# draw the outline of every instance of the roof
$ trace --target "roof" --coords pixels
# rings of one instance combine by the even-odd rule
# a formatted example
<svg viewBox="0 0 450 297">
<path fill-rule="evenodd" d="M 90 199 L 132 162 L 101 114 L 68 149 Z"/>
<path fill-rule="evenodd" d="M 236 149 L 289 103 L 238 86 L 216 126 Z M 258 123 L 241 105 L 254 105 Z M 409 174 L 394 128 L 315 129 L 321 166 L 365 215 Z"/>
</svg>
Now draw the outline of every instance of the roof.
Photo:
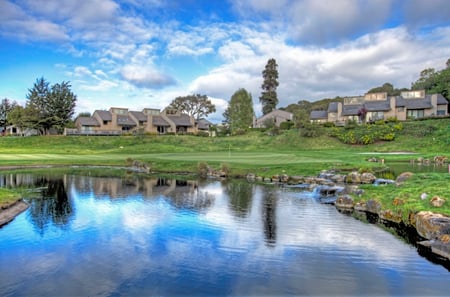
<svg viewBox="0 0 450 297">
<path fill-rule="evenodd" d="M 117 124 L 121 126 L 136 126 L 136 123 L 127 115 L 117 115 Z"/>
<path fill-rule="evenodd" d="M 96 112 L 102 120 L 105 121 L 112 121 L 112 116 L 111 112 L 104 110 L 97 110 L 93 113 L 95 114 Z"/>
<path fill-rule="evenodd" d="M 176 126 L 192 126 L 192 124 L 190 120 L 190 116 L 185 114 L 180 114 L 182 115 L 177 115 L 173 116 L 167 115 L 168 118 L 175 123 Z"/>
<path fill-rule="evenodd" d="M 212 125 L 212 123 L 207 120 L 202 118 L 197 121 L 198 127 L 198 129 L 203 130 L 208 130 L 210 125 Z"/>
<path fill-rule="evenodd" d="M 390 106 L 390 100 L 382 100 L 380 101 L 366 101 L 364 104 L 365 109 L 368 111 L 388 111 L 391 109 Z"/>
<path fill-rule="evenodd" d="M 170 124 L 161 116 L 156 116 L 156 115 L 152 117 L 152 124 L 155 126 L 170 126 Z"/>
<path fill-rule="evenodd" d="M 344 105 L 343 108 L 342 114 L 343 116 L 358 115 L 359 110 L 364 106 L 362 105 Z"/>
<path fill-rule="evenodd" d="M 328 112 L 332 113 L 333 112 L 338 112 L 338 106 L 339 102 L 331 102 L 328 107 Z"/>
<path fill-rule="evenodd" d="M 432 104 L 431 103 L 431 97 L 427 96 L 425 98 L 413 99 L 404 99 L 401 97 L 397 97 L 396 100 L 396 107 L 404 107 L 411 110 L 418 109 L 426 109 L 433 108 Z"/>
<path fill-rule="evenodd" d="M 449 103 L 445 97 L 441 94 L 437 94 L 437 104 L 440 105 L 445 105 L 449 104 Z"/>
<path fill-rule="evenodd" d="M 93 117 L 78 117 L 76 121 L 82 126 L 100 126 L 100 125 L 97 120 Z"/>
<path fill-rule="evenodd" d="M 312 120 L 319 119 L 327 119 L 328 117 L 328 112 L 325 110 L 313 110 L 315 111 L 311 111 L 310 115 L 310 119 Z"/>
<path fill-rule="evenodd" d="M 143 112 L 139 111 L 129 111 L 130 114 L 136 119 L 141 122 L 143 122 L 147 121 L 147 117 Z"/>
</svg>

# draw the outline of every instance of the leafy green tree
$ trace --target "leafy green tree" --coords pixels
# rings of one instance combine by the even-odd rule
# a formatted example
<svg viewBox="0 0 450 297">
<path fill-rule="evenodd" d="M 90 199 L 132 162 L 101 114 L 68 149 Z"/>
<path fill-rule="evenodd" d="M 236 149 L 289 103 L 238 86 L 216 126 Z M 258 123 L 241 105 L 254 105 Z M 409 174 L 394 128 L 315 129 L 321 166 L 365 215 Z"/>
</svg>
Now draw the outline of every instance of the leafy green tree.
<svg viewBox="0 0 450 297">
<path fill-rule="evenodd" d="M 37 129 L 42 134 L 47 134 L 51 128 L 56 128 L 60 133 L 69 122 L 74 113 L 74 110 L 77 98 L 70 88 L 71 86 L 69 82 L 62 81 L 64 82 L 49 87 L 49 83 L 43 77 L 38 79 L 30 90 L 27 96 L 28 101 L 25 108 L 27 116 L 25 123 L 26 127 Z"/>
<path fill-rule="evenodd" d="M 12 101 L 7 98 L 3 98 L 0 104 L 0 131 L 4 129 L 8 124 L 8 115 L 11 111 L 13 109 L 17 106 L 17 102 L 16 101 Z"/>
<path fill-rule="evenodd" d="M 278 72 L 277 68 L 278 66 L 275 59 L 271 58 L 268 61 L 263 72 L 262 71 L 263 79 L 262 90 L 263 90 L 259 99 L 262 105 L 262 111 L 264 115 L 269 113 L 275 109 L 278 102 L 277 94 L 276 90 L 279 84 L 278 79 Z"/>
<path fill-rule="evenodd" d="M 398 96 L 400 95 L 402 91 L 407 91 L 407 89 L 405 88 L 400 89 L 394 88 L 394 86 L 390 83 L 384 83 L 382 86 L 373 88 L 368 91 L 368 93 L 375 93 L 386 92 L 388 96 Z"/>
<path fill-rule="evenodd" d="M 421 71 L 420 76 L 418 80 L 412 84 L 412 90 L 419 90 L 424 89 L 427 94 L 434 94 L 438 93 L 441 94 L 448 99 L 450 99 L 450 59 L 448 59 L 446 63 L 446 67 L 438 72 L 433 68 L 428 68 Z"/>
<path fill-rule="evenodd" d="M 195 94 L 197 95 L 181 96 L 174 99 L 167 108 L 172 108 L 184 112 L 193 117 L 197 120 L 204 117 L 207 117 L 207 115 L 216 111 L 215 105 L 211 101 L 206 95 Z"/>
<path fill-rule="evenodd" d="M 241 88 L 234 93 L 231 98 L 228 107 L 224 113 L 224 116 L 229 123 L 231 132 L 235 133 L 240 130 L 247 130 L 252 125 L 254 113 L 253 106 L 252 97 L 250 93 L 245 90 L 246 89 Z"/>
</svg>

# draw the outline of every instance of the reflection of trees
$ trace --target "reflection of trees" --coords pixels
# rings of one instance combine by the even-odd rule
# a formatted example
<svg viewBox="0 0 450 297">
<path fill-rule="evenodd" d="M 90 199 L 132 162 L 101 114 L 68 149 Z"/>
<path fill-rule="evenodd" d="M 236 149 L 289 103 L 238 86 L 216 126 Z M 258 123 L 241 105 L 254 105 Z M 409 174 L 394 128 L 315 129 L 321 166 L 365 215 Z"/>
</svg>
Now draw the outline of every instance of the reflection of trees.
<svg viewBox="0 0 450 297">
<path fill-rule="evenodd" d="M 276 204 L 277 198 L 275 192 L 268 190 L 263 192 L 263 199 L 262 216 L 266 241 L 269 246 L 274 246 L 276 242 L 276 209 L 277 205 Z"/>
<path fill-rule="evenodd" d="M 39 187 L 46 187 L 41 193 L 41 197 L 31 201 L 30 210 L 30 214 L 32 222 L 42 234 L 45 230 L 46 226 L 50 223 L 60 226 L 66 226 L 69 222 L 74 213 L 72 205 L 67 195 L 63 179 L 54 179 L 38 178 L 35 185 Z"/>
<path fill-rule="evenodd" d="M 242 218 L 246 217 L 250 210 L 253 194 L 253 185 L 247 182 L 239 181 L 233 181 L 231 182 L 227 182 L 225 186 L 225 191 L 229 197 L 230 208 L 237 217 L 242 217 Z"/>
<path fill-rule="evenodd" d="M 178 180 L 172 179 L 170 180 L 164 179 L 165 184 L 164 182 L 163 186 L 169 187 L 164 192 L 164 194 L 176 208 L 192 209 L 199 211 L 203 209 L 209 208 L 213 203 L 215 196 L 211 194 L 206 191 L 202 191 L 198 186 L 197 181 L 183 180 Z M 161 184 L 162 180 L 158 183 Z"/>
</svg>

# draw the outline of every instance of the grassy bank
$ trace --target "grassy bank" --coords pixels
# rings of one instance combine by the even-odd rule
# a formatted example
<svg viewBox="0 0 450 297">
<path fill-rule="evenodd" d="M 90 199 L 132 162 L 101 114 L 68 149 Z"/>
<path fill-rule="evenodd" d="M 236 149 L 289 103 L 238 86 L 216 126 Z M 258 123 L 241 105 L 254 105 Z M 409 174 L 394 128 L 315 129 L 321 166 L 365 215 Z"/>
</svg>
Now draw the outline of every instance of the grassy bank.
<svg viewBox="0 0 450 297">
<path fill-rule="evenodd" d="M 4 188 L 0 188 L 0 207 L 2 207 L 4 205 L 8 205 L 15 202 L 16 201 L 21 198 L 21 193 L 15 190 L 6 189 Z"/>
<path fill-rule="evenodd" d="M 270 136 L 264 131 L 252 131 L 244 135 L 209 138 L 183 135 L 148 136 L 66 136 L 18 137 L 0 137 L 0 166 L 61 165 L 102 165 L 125 166 L 131 159 L 146 163 L 152 171 L 177 173 L 182 172 L 197 172 L 199 163 L 206 163 L 210 166 L 218 169 L 222 166 L 229 168 L 231 175 L 241 176 L 251 172 L 263 176 L 271 176 L 276 174 L 301 175 L 315 175 L 323 169 L 357 169 L 368 170 L 381 164 L 366 161 L 369 157 L 375 156 L 379 159 L 383 158 L 387 165 L 391 162 L 406 161 L 420 157 L 432 159 L 436 155 L 449 155 L 450 137 L 450 118 L 437 120 L 415 121 L 402 123 L 402 129 L 397 130 L 394 141 L 380 141 L 366 145 L 350 145 L 342 143 L 336 138 L 330 136 L 333 128 L 322 128 L 321 133 L 314 137 L 303 137 L 298 130 L 283 131 L 278 135 Z M 444 177 L 439 185 L 428 183 L 430 186 L 448 189 L 448 180 Z M 382 193 L 375 194 L 382 189 L 373 191 L 374 195 L 391 197 Z M 422 192 L 417 186 L 413 191 Z M 341 127 L 343 133 L 349 127 Z M 404 154 L 390 154 L 400 151 Z M 398 189 L 387 189 L 394 192 Z"/>
</svg>

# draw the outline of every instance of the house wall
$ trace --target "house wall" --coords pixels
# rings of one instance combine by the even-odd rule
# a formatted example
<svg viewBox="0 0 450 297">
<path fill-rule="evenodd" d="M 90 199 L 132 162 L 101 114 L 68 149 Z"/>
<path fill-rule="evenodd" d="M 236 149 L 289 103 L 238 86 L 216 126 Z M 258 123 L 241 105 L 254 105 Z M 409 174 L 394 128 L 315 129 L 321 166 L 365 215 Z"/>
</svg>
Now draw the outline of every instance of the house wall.
<svg viewBox="0 0 450 297">
<path fill-rule="evenodd" d="M 103 120 L 98 113 L 94 112 L 94 113 L 93 117 L 97 120 L 100 125 L 100 126 L 95 129 L 98 131 L 115 131 L 119 130 L 116 125 L 114 125 L 113 121 L 108 121 L 107 120 L 106 125 Z"/>
</svg>

